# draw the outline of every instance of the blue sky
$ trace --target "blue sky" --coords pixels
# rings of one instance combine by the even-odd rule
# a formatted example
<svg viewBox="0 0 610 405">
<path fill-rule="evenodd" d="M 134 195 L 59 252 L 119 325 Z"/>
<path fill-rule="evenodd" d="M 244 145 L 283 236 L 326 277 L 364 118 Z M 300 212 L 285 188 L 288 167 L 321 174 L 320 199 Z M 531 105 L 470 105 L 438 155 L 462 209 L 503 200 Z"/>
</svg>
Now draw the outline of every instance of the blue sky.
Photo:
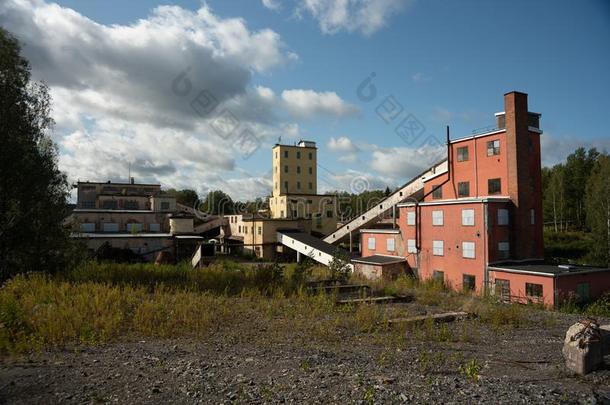
<svg viewBox="0 0 610 405">
<path fill-rule="evenodd" d="M 48 81 L 60 110 L 55 137 L 62 153 L 60 163 L 72 179 L 97 176 L 119 178 L 130 162 L 137 177 L 169 186 L 196 188 L 199 192 L 221 187 L 238 199 L 262 196 L 270 190 L 271 145 L 281 136 L 286 143 L 303 138 L 318 141 L 320 162 L 325 178 L 320 183 L 321 191 L 338 188 L 348 189 L 355 179 L 365 179 L 370 188 L 401 185 L 425 166 L 435 153 L 406 144 L 393 132 L 397 122 L 386 124 L 374 110 L 389 95 L 425 127 L 425 136 L 443 140 L 445 125 L 450 125 L 453 138 L 468 134 L 474 129 L 493 124 L 493 113 L 502 110 L 502 94 L 513 89 L 529 93 L 530 110 L 542 113 L 543 163 L 553 164 L 579 145 L 610 149 L 607 115 L 610 86 L 610 3 L 603 1 L 504 1 L 376 0 L 351 2 L 342 10 L 335 0 L 256 1 L 252 0 L 172 2 L 179 10 L 195 14 L 204 7 L 211 25 L 195 29 L 202 38 L 210 35 L 218 49 L 231 49 L 243 35 L 228 39 L 224 36 L 213 37 L 221 24 L 223 32 L 238 18 L 251 41 L 217 67 L 242 71 L 241 76 L 224 75 L 225 87 L 241 81 L 241 90 L 227 91 L 226 105 L 244 127 L 249 127 L 261 146 L 248 158 L 234 148 L 236 141 L 217 142 L 205 127 L 184 128 L 175 124 L 153 124 L 143 114 L 128 106 L 147 104 L 161 115 L 167 110 L 153 98 L 159 95 L 149 86 L 166 86 L 174 78 L 155 66 L 154 55 L 161 64 L 173 66 L 177 75 L 195 59 L 185 54 L 200 52 L 195 45 L 175 54 L 156 52 L 150 41 L 125 53 L 112 43 L 97 47 L 94 41 L 80 41 L 67 27 L 66 21 L 95 38 L 113 29 L 117 35 L 123 35 L 122 28 L 138 25 L 144 31 L 156 7 L 166 3 L 155 1 L 57 1 L 65 9 L 48 11 L 49 2 L 33 2 L 29 10 L 10 0 L 4 11 L 0 5 L 0 23 L 25 41 L 24 53 L 31 59 L 36 78 Z M 74 71 L 74 86 L 46 61 L 73 57 L 95 64 L 108 64 L 117 77 L 153 76 L 144 95 L 136 96 L 143 86 L 134 87 L 131 103 L 126 95 L 116 101 L 117 109 L 102 108 L 114 104 L 108 70 L 97 73 Z M 357 97 L 358 84 L 374 71 L 378 98 L 366 103 Z M 55 55 L 34 45 L 37 33 L 55 30 L 55 41 L 65 44 Z M 164 15 L 159 24 L 168 24 L 168 35 L 181 30 L 180 23 Z M 197 162 L 197 156 L 181 157 L 180 148 L 189 147 L 209 163 Z M 92 158 L 104 154 L 103 166 L 91 171 Z M 130 53 L 147 61 L 137 68 L 129 61 Z M 141 132 L 161 132 L 148 142 Z M 257 33 L 274 33 L 265 40 L 255 39 Z M 125 47 L 144 36 L 137 31 Z M 193 75 L 212 75 L 207 66 Z M 75 48 L 67 57 L 64 48 L 72 42 Z M 74 105 L 84 105 L 77 114 L 69 111 Z M 49 16 L 42 27 L 36 15 Z M 155 151 L 167 148 L 167 159 Z M 196 138 L 202 145 L 186 142 L 182 140 Z M 130 146 L 124 149 L 117 145 L 124 141 Z M 165 148 L 172 141 L 178 146 Z M 172 133 L 170 141 L 163 133 Z"/>
</svg>

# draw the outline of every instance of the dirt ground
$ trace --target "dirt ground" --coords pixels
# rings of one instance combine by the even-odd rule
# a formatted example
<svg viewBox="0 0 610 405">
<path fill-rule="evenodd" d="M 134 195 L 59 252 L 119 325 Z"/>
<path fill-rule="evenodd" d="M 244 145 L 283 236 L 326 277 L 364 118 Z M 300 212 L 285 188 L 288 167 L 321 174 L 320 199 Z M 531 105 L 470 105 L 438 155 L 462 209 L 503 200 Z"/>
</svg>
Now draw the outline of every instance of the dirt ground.
<svg viewBox="0 0 610 405">
<path fill-rule="evenodd" d="M 201 339 L 145 340 L 134 339 L 95 347 L 68 348 L 23 356 L 2 358 L 0 365 L 0 402 L 5 403 L 258 403 L 483 403 L 610 403 L 610 359 L 604 369 L 583 377 L 570 375 L 564 368 L 561 350 L 565 331 L 578 317 L 553 313 L 553 322 L 525 327 L 495 329 L 475 319 L 455 322 L 439 327 L 434 339 L 416 329 L 405 332 L 407 338 L 397 341 L 397 333 L 377 332 L 337 331 L 337 338 L 322 341 L 302 339 L 287 331 L 271 331 L 255 322 L 231 325 Z"/>
</svg>

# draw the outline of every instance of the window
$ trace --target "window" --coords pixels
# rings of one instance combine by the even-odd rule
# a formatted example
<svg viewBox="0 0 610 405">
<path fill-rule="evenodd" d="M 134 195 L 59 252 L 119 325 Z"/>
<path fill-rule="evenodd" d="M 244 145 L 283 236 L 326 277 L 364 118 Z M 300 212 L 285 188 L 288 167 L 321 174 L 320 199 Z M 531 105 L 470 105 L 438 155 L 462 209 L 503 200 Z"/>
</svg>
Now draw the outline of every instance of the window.
<svg viewBox="0 0 610 405">
<path fill-rule="evenodd" d="M 415 239 L 408 239 L 407 242 L 407 252 L 410 253 L 417 253 L 416 243 Z"/>
<path fill-rule="evenodd" d="M 526 283 L 526 296 L 531 297 L 542 297 L 543 295 L 543 286 L 540 284 Z"/>
<path fill-rule="evenodd" d="M 463 258 L 469 258 L 474 259 L 475 257 L 475 243 L 473 242 L 462 242 L 462 254 Z"/>
<path fill-rule="evenodd" d="M 288 151 L 284 151 L 284 157 L 287 158 L 288 158 Z"/>
<path fill-rule="evenodd" d="M 376 239 L 373 237 L 369 237 L 368 240 L 368 249 L 371 250 L 375 250 L 376 246 Z"/>
<path fill-rule="evenodd" d="M 81 232 L 95 232 L 95 223 L 82 223 L 81 222 L 80 227 Z M 105 229 L 105 225 L 107 224 L 103 224 Z M 103 230 L 106 231 L 106 229 Z"/>
<path fill-rule="evenodd" d="M 442 226 L 444 222 L 443 219 L 443 211 L 441 210 L 434 210 L 436 211 L 432 211 L 432 222 L 433 226 Z"/>
<path fill-rule="evenodd" d="M 503 301 L 505 300 L 509 300 L 510 298 L 510 282 L 509 280 L 501 279 L 495 279 L 494 286 L 494 291 L 496 296 L 500 297 Z"/>
<path fill-rule="evenodd" d="M 492 141 L 488 141 L 487 144 L 487 156 L 499 155 L 500 153 L 500 141 L 498 140 L 494 140 Z"/>
<path fill-rule="evenodd" d="M 313 155 L 310 151 L 308 155 L 309 160 L 312 160 L 313 156 Z"/>
<path fill-rule="evenodd" d="M 497 225 L 501 225 L 501 226 L 510 224 L 509 223 L 509 214 L 508 209 L 498 209 L 497 216 Z"/>
<path fill-rule="evenodd" d="M 442 271 L 434 270 L 432 276 L 433 281 L 437 282 L 444 283 L 444 272 Z"/>
<path fill-rule="evenodd" d="M 160 232 L 160 224 L 158 223 L 150 223 L 149 226 L 149 231 L 152 232 Z"/>
<path fill-rule="evenodd" d="M 288 165 L 285 165 L 284 168 L 284 172 L 287 173 L 288 173 Z"/>
<path fill-rule="evenodd" d="M 240 224 L 238 227 L 238 232 L 241 233 L 242 233 L 242 228 Z"/>
<path fill-rule="evenodd" d="M 297 210 L 293 210 L 292 213 L 293 218 L 297 218 L 298 217 L 298 213 Z"/>
<path fill-rule="evenodd" d="M 299 151 L 297 151 L 296 155 L 298 160 L 299 159 L 301 158 L 301 152 Z"/>
<path fill-rule="evenodd" d="M 411 211 L 407 212 L 407 225 L 415 225 L 415 213 L 414 211 Z"/>
<path fill-rule="evenodd" d="M 534 209 L 530 209 L 530 224 L 533 225 L 535 224 L 535 211 Z"/>
<path fill-rule="evenodd" d="M 469 190 L 469 182 L 459 182 L 458 185 L 458 197 L 467 197 L 470 195 Z"/>
<path fill-rule="evenodd" d="M 504 259 L 508 258 L 510 253 L 510 247 L 509 242 L 499 242 L 498 245 L 498 254 L 499 258 Z"/>
<path fill-rule="evenodd" d="M 433 255 L 436 256 L 443 256 L 444 254 L 444 241 L 434 240 L 433 243 Z"/>
<path fill-rule="evenodd" d="M 125 205 L 124 208 L 128 210 L 135 210 L 139 209 L 139 203 L 136 201 L 125 201 Z M 168 204 L 167 202 L 168 206 L 166 209 L 169 209 L 169 202 Z"/>
<path fill-rule="evenodd" d="M 279 183 L 275 182 L 275 187 L 276 191 L 278 188 L 278 184 Z"/>
<path fill-rule="evenodd" d="M 327 210 L 326 214 L 327 218 L 332 218 L 333 216 L 333 211 L 331 210 Z"/>
<path fill-rule="evenodd" d="M 469 160 L 469 153 L 468 146 L 464 146 L 466 147 L 458 147 L 457 150 L 457 158 L 458 162 L 467 161 Z"/>
<path fill-rule="evenodd" d="M 313 188 L 313 184 L 314 183 L 310 182 L 308 184 L 309 189 L 312 190 Z"/>
<path fill-rule="evenodd" d="M 170 203 L 168 202 L 161 202 L 161 210 L 164 211 L 169 210 L 170 208 Z"/>
<path fill-rule="evenodd" d="M 462 209 L 462 225 L 465 226 L 473 226 L 475 225 L 474 220 L 474 209 Z"/>
<path fill-rule="evenodd" d="M 276 150 L 275 155 L 276 160 L 278 157 L 278 153 Z"/>
<path fill-rule="evenodd" d="M 310 175 L 313 174 L 313 170 L 312 167 L 309 167 L 308 170 L 308 172 Z"/>
<path fill-rule="evenodd" d="M 285 181 L 284 183 L 284 187 L 287 192 L 289 186 L 288 185 L 288 181 Z"/>
<path fill-rule="evenodd" d="M 297 183 L 297 189 L 301 190 L 299 189 L 301 189 L 301 184 L 298 180 Z"/>
<path fill-rule="evenodd" d="M 491 195 L 496 194 L 500 194 L 501 192 L 501 180 L 500 178 L 497 178 L 493 179 L 489 179 L 488 182 L 488 194 Z"/>
<path fill-rule="evenodd" d="M 473 275 L 464 274 L 463 277 L 463 282 L 462 286 L 464 291 L 471 291 L 475 290 L 476 281 L 476 277 Z"/>
<path fill-rule="evenodd" d="M 386 249 L 388 252 L 392 252 L 395 251 L 395 239 L 393 238 L 388 238 L 386 241 Z"/>
<path fill-rule="evenodd" d="M 442 197 L 442 186 L 438 185 L 440 186 L 433 186 L 433 190 L 432 195 L 433 199 L 441 199 Z"/>
<path fill-rule="evenodd" d="M 259 226 L 257 228 L 257 233 L 258 235 L 262 235 L 262 228 L 263 227 Z"/>
<path fill-rule="evenodd" d="M 248 230 L 247 226 L 245 226 L 243 227 L 244 233 L 245 234 L 247 235 L 248 234 Z"/>
<path fill-rule="evenodd" d="M 301 167 L 299 166 L 297 166 L 296 169 L 297 174 L 300 174 L 301 172 Z"/>
</svg>

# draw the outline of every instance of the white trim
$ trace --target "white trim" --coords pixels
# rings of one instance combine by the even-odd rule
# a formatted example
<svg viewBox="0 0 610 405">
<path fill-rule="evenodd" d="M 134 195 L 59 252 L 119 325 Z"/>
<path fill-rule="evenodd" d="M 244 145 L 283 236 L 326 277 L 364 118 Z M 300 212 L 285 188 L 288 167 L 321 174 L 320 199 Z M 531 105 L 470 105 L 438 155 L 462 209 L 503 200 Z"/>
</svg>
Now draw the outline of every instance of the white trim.
<svg viewBox="0 0 610 405">
<path fill-rule="evenodd" d="M 512 273 L 521 274 L 536 275 L 546 277 L 551 276 L 549 277 L 554 277 L 558 274 L 551 273 L 522 270 L 514 269 L 510 269 L 498 267 L 488 266 L 488 270 Z"/>
<path fill-rule="evenodd" d="M 364 233 L 391 234 L 400 234 L 400 229 L 360 229 L 359 231 L 360 233 Z"/>
<path fill-rule="evenodd" d="M 98 233 L 73 233 L 71 236 L 75 238 L 171 238 L 173 235 L 169 233 L 138 233 L 134 234 L 126 233 L 106 233 L 100 232 Z"/>
<path fill-rule="evenodd" d="M 494 113 L 494 116 L 505 115 L 505 111 L 500 111 L 502 112 L 498 112 Z"/>
<path fill-rule="evenodd" d="M 506 128 L 501 128 L 503 129 L 498 129 L 487 132 L 480 134 L 472 135 L 468 135 L 461 138 L 457 138 L 453 140 L 450 140 L 450 144 L 461 142 L 467 140 L 474 139 L 478 138 L 492 135 L 504 132 L 506 132 Z"/>
<path fill-rule="evenodd" d="M 531 132 L 538 133 L 538 134 L 542 134 L 544 132 L 541 129 L 530 126 L 528 126 L 528 130 Z"/>
<path fill-rule="evenodd" d="M 448 173 L 448 170 L 445 170 L 445 171 L 437 173 L 429 177 L 423 176 L 421 178 L 423 182 L 426 182 L 440 176 L 441 175 Z"/>
<path fill-rule="evenodd" d="M 445 200 L 425 202 L 420 203 L 417 205 L 424 206 L 440 205 L 455 204 L 466 204 L 477 203 L 500 202 L 510 202 L 511 200 L 509 196 L 503 196 L 493 197 L 489 197 L 479 198 L 471 199 L 473 198 L 459 199 Z M 415 206 L 415 203 L 409 202 L 397 204 L 397 207 L 408 207 Z"/>
<path fill-rule="evenodd" d="M 368 257 L 374 256 L 378 256 L 395 258 L 397 259 L 391 262 L 381 263 L 376 263 L 366 262 L 362 260 L 366 258 L 366 257 L 364 257 L 357 258 L 351 259 L 352 264 L 353 263 L 357 263 L 373 265 L 385 265 L 390 264 L 401 263 L 406 261 L 406 258 L 401 256 L 390 255 L 378 254 L 374 254 Z"/>
</svg>

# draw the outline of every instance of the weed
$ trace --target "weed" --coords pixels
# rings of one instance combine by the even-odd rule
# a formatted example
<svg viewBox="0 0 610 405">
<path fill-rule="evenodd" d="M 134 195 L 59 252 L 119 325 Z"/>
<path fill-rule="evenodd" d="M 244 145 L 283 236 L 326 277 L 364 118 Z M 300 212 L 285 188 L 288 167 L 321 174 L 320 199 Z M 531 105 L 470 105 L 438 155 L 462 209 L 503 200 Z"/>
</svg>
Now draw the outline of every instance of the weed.
<svg viewBox="0 0 610 405">
<path fill-rule="evenodd" d="M 375 399 L 376 390 L 374 386 L 368 386 L 363 395 L 363 399 L 366 403 L 371 404 L 373 404 Z"/>
<path fill-rule="evenodd" d="M 459 372 L 468 379 L 473 382 L 477 382 L 479 378 L 479 374 L 481 369 L 481 366 L 474 357 L 473 359 L 466 363 L 460 364 L 459 368 Z"/>
</svg>

